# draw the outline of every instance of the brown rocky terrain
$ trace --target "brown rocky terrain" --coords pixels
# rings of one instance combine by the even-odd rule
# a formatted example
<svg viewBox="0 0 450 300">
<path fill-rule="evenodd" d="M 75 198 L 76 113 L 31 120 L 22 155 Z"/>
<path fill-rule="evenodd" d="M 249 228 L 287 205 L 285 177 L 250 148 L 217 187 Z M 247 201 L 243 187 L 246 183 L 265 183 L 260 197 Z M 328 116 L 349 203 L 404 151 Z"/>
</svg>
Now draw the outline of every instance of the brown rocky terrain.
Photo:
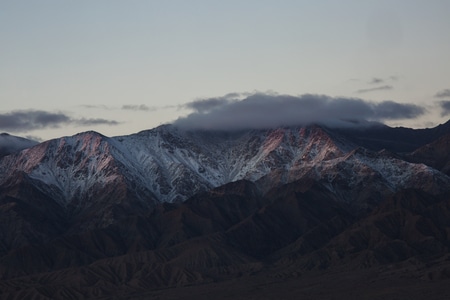
<svg viewBox="0 0 450 300">
<path fill-rule="evenodd" d="M 32 297 L 39 299 L 107 299 L 115 296 L 119 299 L 187 299 L 183 293 L 204 299 L 220 291 L 218 299 L 230 297 L 241 299 L 259 297 L 263 299 L 288 298 L 303 294 L 307 299 L 336 299 L 345 295 L 347 289 L 351 289 L 350 298 L 356 299 L 363 294 L 372 300 L 382 296 L 388 299 L 415 299 L 432 289 L 436 299 L 449 293 L 450 263 L 448 233 L 450 229 L 450 203 L 447 195 L 434 196 L 415 190 L 402 191 L 387 199 L 369 215 L 361 217 L 350 214 L 345 206 L 334 200 L 327 190 L 314 182 L 296 182 L 272 191 L 267 196 L 261 196 L 253 183 L 243 181 L 231 184 L 193 198 L 183 204 L 162 204 L 149 215 L 135 216 L 123 219 L 119 224 L 99 230 L 82 232 L 57 238 L 48 242 L 9 251 L 0 262 L 1 281 L 0 288 L 3 296 L 13 299 Z"/>
</svg>

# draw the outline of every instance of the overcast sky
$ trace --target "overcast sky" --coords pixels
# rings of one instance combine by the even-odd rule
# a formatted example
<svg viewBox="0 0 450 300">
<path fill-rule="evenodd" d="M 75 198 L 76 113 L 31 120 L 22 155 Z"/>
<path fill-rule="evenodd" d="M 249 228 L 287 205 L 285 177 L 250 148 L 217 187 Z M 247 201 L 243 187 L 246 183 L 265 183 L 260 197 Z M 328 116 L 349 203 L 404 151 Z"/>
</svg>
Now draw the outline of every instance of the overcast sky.
<svg viewBox="0 0 450 300">
<path fill-rule="evenodd" d="M 0 6 L 0 132 L 46 139 L 92 130 L 111 136 L 133 133 L 167 123 L 210 128 L 250 122 L 250 127 L 261 127 L 270 112 L 276 111 L 266 122 L 276 126 L 287 114 L 289 122 L 299 119 L 303 122 L 330 119 L 367 119 L 397 126 L 429 127 L 447 121 L 450 115 L 450 0 L 392 0 L 388 1 L 340 0 L 316 1 L 216 0 L 162 1 L 141 0 L 120 1 L 2 0 Z"/>
</svg>

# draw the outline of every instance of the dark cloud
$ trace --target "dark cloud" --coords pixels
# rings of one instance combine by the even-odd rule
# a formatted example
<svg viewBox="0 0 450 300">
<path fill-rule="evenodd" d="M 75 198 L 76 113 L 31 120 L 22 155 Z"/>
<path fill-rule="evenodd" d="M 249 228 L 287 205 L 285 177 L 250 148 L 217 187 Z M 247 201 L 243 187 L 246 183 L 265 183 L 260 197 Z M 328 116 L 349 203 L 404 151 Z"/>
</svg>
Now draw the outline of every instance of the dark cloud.
<svg viewBox="0 0 450 300">
<path fill-rule="evenodd" d="M 368 83 L 371 84 L 379 84 L 384 82 L 384 80 L 380 78 L 374 78 Z"/>
<path fill-rule="evenodd" d="M 34 110 L 21 110 L 4 114 L 0 114 L 0 129 L 13 132 L 27 131 L 31 130 L 38 129 L 53 127 L 57 127 L 62 124 L 70 123 L 71 119 L 66 115 L 62 113 L 53 113 L 44 111 Z"/>
<path fill-rule="evenodd" d="M 413 119 L 425 113 L 425 108 L 412 104 L 405 104 L 397 103 L 393 101 L 384 101 L 373 105 L 375 118 L 381 120 L 386 120 L 391 119 L 389 120 L 400 119 Z"/>
<path fill-rule="evenodd" d="M 11 132 L 24 132 L 47 128 L 57 128 L 63 125 L 73 124 L 81 126 L 88 125 L 99 125 L 103 124 L 110 125 L 115 125 L 119 122 L 102 119 L 74 119 L 63 113 L 59 112 L 50 112 L 38 110 L 19 110 L 3 114 L 0 114 L 0 130 L 3 130 Z"/>
<path fill-rule="evenodd" d="M 384 90 L 392 90 L 393 88 L 393 86 L 389 85 L 386 85 L 382 86 L 371 88 L 357 90 L 356 93 L 365 93 L 377 91 Z"/>
<path fill-rule="evenodd" d="M 442 110 L 441 112 L 441 116 L 446 116 L 450 115 L 450 100 L 446 100 L 438 102 L 439 105 Z"/>
<path fill-rule="evenodd" d="M 443 90 L 435 94 L 435 97 L 438 98 L 448 98 L 446 97 L 450 98 L 450 89 L 446 89 L 444 90 Z"/>
<path fill-rule="evenodd" d="M 391 101 L 386 101 L 379 103 L 372 103 L 356 98 L 334 98 L 323 95 L 314 95 L 308 94 L 300 96 L 278 95 L 272 95 L 257 93 L 242 100 L 223 102 L 219 105 L 211 107 L 207 112 L 198 109 L 199 105 L 198 101 L 193 101 L 197 104 L 188 103 L 186 107 L 192 107 L 195 111 L 187 116 L 177 119 L 173 124 L 188 129 L 233 130 L 244 129 L 259 129 L 283 126 L 291 126 L 315 123 L 325 124 L 331 126 L 352 126 L 351 124 L 369 121 L 379 121 L 414 118 L 425 113 L 425 108 L 411 104 L 402 104 Z M 209 99 L 204 99 L 205 103 L 209 103 Z"/>
<path fill-rule="evenodd" d="M 210 98 L 212 99 L 198 100 L 189 103 L 185 105 L 185 108 L 192 109 L 200 113 L 208 112 L 215 108 L 219 107 L 226 104 L 230 102 L 230 100 L 221 98 Z"/>
</svg>

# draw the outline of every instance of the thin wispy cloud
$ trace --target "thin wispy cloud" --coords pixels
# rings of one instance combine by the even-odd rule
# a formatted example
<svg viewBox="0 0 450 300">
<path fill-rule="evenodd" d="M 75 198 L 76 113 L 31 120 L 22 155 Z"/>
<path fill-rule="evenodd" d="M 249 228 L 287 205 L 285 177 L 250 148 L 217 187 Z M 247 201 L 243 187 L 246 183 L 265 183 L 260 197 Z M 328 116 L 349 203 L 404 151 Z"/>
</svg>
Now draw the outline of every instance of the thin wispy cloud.
<svg viewBox="0 0 450 300">
<path fill-rule="evenodd" d="M 391 81 L 395 81 L 399 80 L 399 76 L 393 75 L 391 76 L 389 76 L 389 78 Z"/>
<path fill-rule="evenodd" d="M 146 105 L 142 104 L 140 105 L 123 105 L 122 108 L 123 110 L 140 111 L 154 111 L 158 110 L 158 107 L 150 107 Z"/>
<path fill-rule="evenodd" d="M 117 125 L 121 123 L 113 120 L 109 120 L 101 118 L 81 118 L 79 119 L 71 119 L 71 123 L 78 126 L 87 126 L 106 125 Z"/>
<path fill-rule="evenodd" d="M 38 110 L 16 110 L 8 113 L 0 114 L 0 130 L 11 132 L 25 132 L 42 129 L 54 128 L 58 128 L 64 125 L 88 126 L 101 125 L 118 125 L 120 122 L 98 118 L 73 118 L 62 112 L 50 112 Z"/>
<path fill-rule="evenodd" d="M 175 105 L 155 106 L 148 106 L 144 104 L 136 105 L 124 104 L 126 105 L 122 105 L 121 109 L 124 110 L 140 112 L 155 112 L 160 110 L 171 109 L 179 109 L 180 107 L 179 105 Z"/>
<path fill-rule="evenodd" d="M 372 78 L 372 80 L 367 83 L 371 84 L 379 84 L 384 83 L 384 79 L 380 78 L 374 78 L 376 77 Z"/>
<path fill-rule="evenodd" d="M 393 88 L 393 86 L 391 85 L 383 85 L 385 86 L 373 87 L 375 88 L 360 89 L 355 92 L 360 94 L 363 93 L 375 92 L 378 91 L 388 90 L 392 90 Z"/>
<path fill-rule="evenodd" d="M 436 98 L 450 98 L 450 89 L 444 89 L 444 90 L 437 92 L 435 95 Z"/>
<path fill-rule="evenodd" d="M 96 109 L 111 110 L 114 108 L 106 105 L 97 105 L 83 104 L 85 105 L 81 105 L 79 106 L 87 109 Z"/>
<path fill-rule="evenodd" d="M 220 102 L 214 100 L 218 98 L 204 99 L 203 101 L 206 105 L 202 106 L 198 100 L 187 104 L 194 112 L 173 122 L 177 126 L 188 129 L 223 130 L 256 129 L 270 128 L 282 126 L 292 126 L 316 123 L 332 126 L 350 126 L 356 121 L 375 121 L 380 122 L 388 120 L 407 119 L 413 119 L 424 114 L 427 110 L 420 106 L 412 104 L 397 103 L 393 101 L 385 101 L 378 103 L 373 103 L 357 98 L 335 98 L 323 95 L 316 95 L 308 94 L 300 96 L 278 95 L 257 93 L 240 100 L 224 100 Z M 211 107 L 211 103 L 218 104 Z"/>
<path fill-rule="evenodd" d="M 120 107 L 117 107 L 105 105 L 92 105 L 86 104 L 88 105 L 81 105 L 79 106 L 88 109 L 92 109 L 113 110 L 119 110 L 117 109 L 132 111 L 142 111 L 146 112 L 148 111 L 152 112 L 157 110 L 169 108 L 173 108 L 175 106 L 150 106 L 143 104 L 125 104 Z"/>
</svg>

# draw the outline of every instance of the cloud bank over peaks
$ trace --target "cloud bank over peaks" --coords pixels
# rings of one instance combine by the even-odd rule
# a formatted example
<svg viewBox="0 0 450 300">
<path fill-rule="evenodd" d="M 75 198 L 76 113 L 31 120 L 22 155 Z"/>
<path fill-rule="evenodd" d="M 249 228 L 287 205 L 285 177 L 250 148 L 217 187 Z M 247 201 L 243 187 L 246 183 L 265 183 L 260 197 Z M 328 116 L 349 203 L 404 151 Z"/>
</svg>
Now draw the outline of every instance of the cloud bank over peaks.
<svg viewBox="0 0 450 300">
<path fill-rule="evenodd" d="M 258 93 L 247 95 L 244 99 L 238 99 L 243 94 L 229 94 L 223 97 L 198 100 L 185 104 L 185 108 L 193 109 L 192 113 L 175 121 L 174 125 L 185 129 L 220 130 L 263 129 L 284 126 L 291 126 L 313 124 L 322 124 L 335 127 L 344 127 L 353 126 L 357 123 L 370 121 L 381 122 L 388 120 L 413 119 L 422 115 L 426 112 L 425 108 L 412 104 L 399 103 L 392 101 L 386 101 L 375 103 L 356 98 L 349 98 L 341 97 L 335 98 L 324 95 L 307 94 L 298 96 Z"/>
<path fill-rule="evenodd" d="M 241 100 L 243 97 L 253 95 L 250 93 L 229 93 L 220 97 L 216 97 L 204 99 L 198 99 L 188 103 L 184 104 L 181 108 L 191 109 L 199 113 L 205 113 L 224 105 Z"/>
</svg>

